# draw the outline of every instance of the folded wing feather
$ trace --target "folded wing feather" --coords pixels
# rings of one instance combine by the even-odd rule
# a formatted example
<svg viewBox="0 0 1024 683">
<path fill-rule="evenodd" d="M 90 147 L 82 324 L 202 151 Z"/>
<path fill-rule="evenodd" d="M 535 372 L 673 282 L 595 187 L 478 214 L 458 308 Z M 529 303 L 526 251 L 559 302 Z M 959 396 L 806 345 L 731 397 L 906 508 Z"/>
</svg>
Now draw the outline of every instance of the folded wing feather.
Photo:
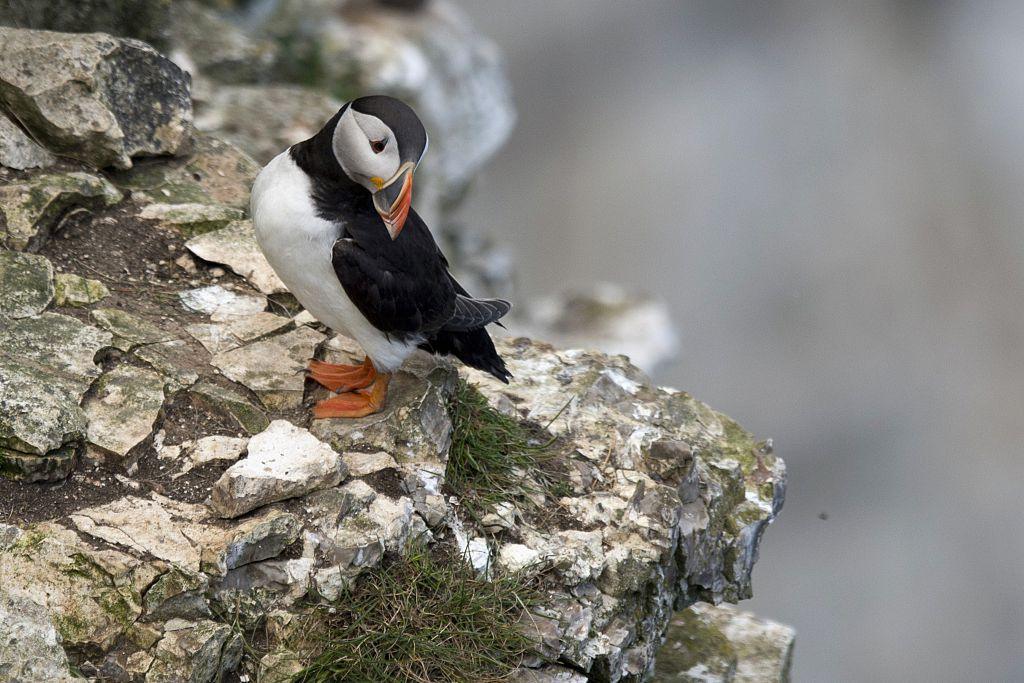
<svg viewBox="0 0 1024 683">
<path fill-rule="evenodd" d="M 442 330 L 453 331 L 465 331 L 477 329 L 496 322 L 511 310 L 511 304 L 505 300 L 497 299 L 476 299 L 459 294 L 456 298 L 454 314 L 443 326 Z"/>
</svg>

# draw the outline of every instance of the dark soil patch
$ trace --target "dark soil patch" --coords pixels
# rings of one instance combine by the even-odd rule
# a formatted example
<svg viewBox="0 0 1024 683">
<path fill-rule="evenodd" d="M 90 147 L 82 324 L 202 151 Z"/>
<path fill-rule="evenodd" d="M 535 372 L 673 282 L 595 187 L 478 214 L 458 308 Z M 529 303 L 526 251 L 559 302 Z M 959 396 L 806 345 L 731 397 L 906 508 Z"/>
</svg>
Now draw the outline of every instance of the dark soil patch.
<svg viewBox="0 0 1024 683">
<path fill-rule="evenodd" d="M 83 508 L 99 505 L 139 492 L 115 478 L 116 471 L 104 466 L 89 466 L 80 462 L 68 479 L 57 484 L 31 483 L 10 480 L 0 477 L 0 522 L 23 524 L 60 519 Z"/>
<path fill-rule="evenodd" d="M 226 461 L 209 463 L 194 468 L 184 475 L 175 478 L 174 475 L 181 471 L 188 454 L 183 454 L 180 460 L 159 459 L 152 436 L 135 448 L 138 452 L 137 469 L 132 476 L 149 489 L 173 499 L 191 503 L 201 503 L 209 497 L 212 485 L 232 463 Z M 206 436 L 217 435 L 236 437 L 247 437 L 226 417 L 215 414 L 199 403 L 188 392 L 179 392 L 165 403 L 162 417 L 157 423 L 154 433 L 163 432 L 163 442 L 168 445 L 177 445 Z"/>
<path fill-rule="evenodd" d="M 185 310 L 181 305 L 176 293 L 185 289 L 217 283 L 243 283 L 241 279 L 229 272 L 215 278 L 213 269 L 196 260 L 198 267 L 196 273 L 188 273 L 173 261 L 188 252 L 184 245 L 186 238 L 176 231 L 162 227 L 158 222 L 141 219 L 134 215 L 137 208 L 128 201 L 107 210 L 95 213 L 83 211 L 71 212 L 39 252 L 53 262 L 58 272 L 68 272 L 102 281 L 112 293 L 99 306 L 123 308 L 150 320 L 175 320 L 186 324 L 204 319 Z"/>
<path fill-rule="evenodd" d="M 401 497 L 407 495 L 402 483 L 402 479 L 398 471 L 392 468 L 388 468 L 362 477 L 360 478 L 378 493 L 396 499 Z"/>
</svg>

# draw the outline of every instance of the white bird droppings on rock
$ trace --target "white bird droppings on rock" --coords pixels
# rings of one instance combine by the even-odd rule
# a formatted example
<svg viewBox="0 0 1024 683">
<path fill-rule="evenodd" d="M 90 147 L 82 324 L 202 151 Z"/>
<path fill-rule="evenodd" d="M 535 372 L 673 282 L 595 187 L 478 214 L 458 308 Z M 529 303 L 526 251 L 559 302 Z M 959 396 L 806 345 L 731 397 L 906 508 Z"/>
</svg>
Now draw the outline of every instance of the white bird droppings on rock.
<svg viewBox="0 0 1024 683">
<path fill-rule="evenodd" d="M 219 285 L 211 285 L 205 287 L 179 292 L 179 297 L 186 308 L 192 311 L 210 315 L 212 320 L 219 322 L 230 320 L 237 317 L 253 315 L 263 311 L 267 305 L 265 297 L 258 295 L 238 294 Z"/>
<path fill-rule="evenodd" d="M 347 475 L 347 468 L 339 455 L 305 429 L 295 426 L 284 420 L 274 420 L 266 430 L 254 436 L 249 442 L 247 458 L 232 465 L 212 487 L 212 507 L 222 517 L 236 517 L 267 504 L 299 496 L 312 491 L 337 485 Z"/>
</svg>

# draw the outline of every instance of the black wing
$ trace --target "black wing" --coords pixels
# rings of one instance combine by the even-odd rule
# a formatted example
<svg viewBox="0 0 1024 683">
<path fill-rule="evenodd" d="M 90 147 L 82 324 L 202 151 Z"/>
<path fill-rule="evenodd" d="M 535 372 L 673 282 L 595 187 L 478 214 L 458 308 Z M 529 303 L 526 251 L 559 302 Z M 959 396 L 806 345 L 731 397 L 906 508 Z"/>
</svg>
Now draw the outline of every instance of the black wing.
<svg viewBox="0 0 1024 683">
<path fill-rule="evenodd" d="M 345 235 L 335 243 L 333 250 L 333 264 L 336 275 L 351 300 L 371 324 L 386 333 L 399 336 L 430 335 L 442 328 L 452 317 L 455 311 L 457 295 L 443 257 L 423 221 L 411 210 L 404 228 L 397 240 L 392 241 L 377 213 L 360 213 L 346 224 Z"/>
</svg>

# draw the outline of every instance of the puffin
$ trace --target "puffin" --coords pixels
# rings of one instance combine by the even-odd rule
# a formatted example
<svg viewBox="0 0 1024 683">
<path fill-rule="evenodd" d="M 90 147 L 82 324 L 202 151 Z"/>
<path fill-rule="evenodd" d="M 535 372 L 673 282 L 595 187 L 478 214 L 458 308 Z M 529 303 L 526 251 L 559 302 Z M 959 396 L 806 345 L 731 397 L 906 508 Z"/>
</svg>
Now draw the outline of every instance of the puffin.
<svg viewBox="0 0 1024 683">
<path fill-rule="evenodd" d="M 313 137 L 293 145 L 275 157 L 259 172 L 252 189 L 250 207 L 257 243 L 275 272 L 304 308 L 326 326 L 357 341 L 366 355 L 359 365 L 333 364 L 310 359 L 307 376 L 333 393 L 313 407 L 314 418 L 358 418 L 384 410 L 389 379 L 416 350 L 454 357 L 507 383 L 511 377 L 486 328 L 508 314 L 512 304 L 502 299 L 473 298 L 451 275 L 447 260 L 412 204 L 413 176 L 429 144 L 426 129 L 412 108 L 400 100 L 379 94 L 348 101 Z"/>
</svg>

